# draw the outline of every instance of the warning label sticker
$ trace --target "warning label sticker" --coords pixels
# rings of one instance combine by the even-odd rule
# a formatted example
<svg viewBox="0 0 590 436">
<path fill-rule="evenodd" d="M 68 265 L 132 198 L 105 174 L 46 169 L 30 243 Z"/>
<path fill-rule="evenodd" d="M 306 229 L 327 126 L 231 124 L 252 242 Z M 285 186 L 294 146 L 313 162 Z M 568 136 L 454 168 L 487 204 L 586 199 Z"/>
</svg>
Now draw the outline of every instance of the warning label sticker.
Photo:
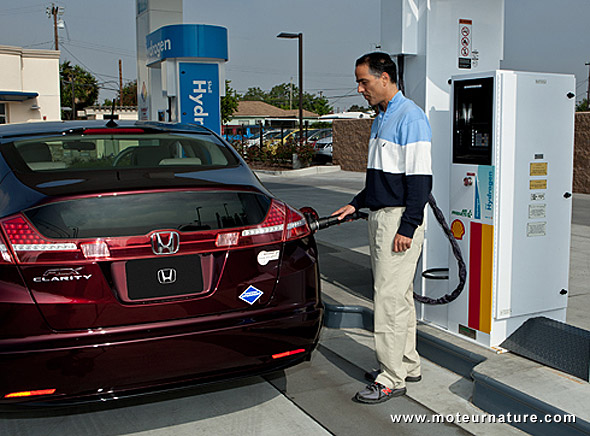
<svg viewBox="0 0 590 436">
<path fill-rule="evenodd" d="M 539 180 L 530 180 L 530 188 L 531 190 L 538 189 L 547 189 L 547 181 L 546 179 L 543 179 Z"/>
<path fill-rule="evenodd" d="M 459 36 L 458 55 L 458 67 L 462 69 L 471 69 L 472 65 L 471 61 L 472 47 L 472 20 L 466 19 L 459 19 L 459 31 L 458 38 Z"/>
<path fill-rule="evenodd" d="M 542 203 L 544 204 L 530 204 L 529 207 L 529 219 L 538 219 L 545 218 L 546 216 L 546 204 Z"/>
<path fill-rule="evenodd" d="M 531 193 L 531 201 L 544 201 L 545 199 L 545 193 Z"/>
<path fill-rule="evenodd" d="M 530 176 L 547 176 L 548 174 L 548 163 L 546 162 L 537 162 L 535 163 L 530 163 Z"/>
<path fill-rule="evenodd" d="M 546 222 L 536 222 L 534 223 L 527 223 L 527 237 L 531 237 L 544 236 L 546 235 Z"/>
</svg>

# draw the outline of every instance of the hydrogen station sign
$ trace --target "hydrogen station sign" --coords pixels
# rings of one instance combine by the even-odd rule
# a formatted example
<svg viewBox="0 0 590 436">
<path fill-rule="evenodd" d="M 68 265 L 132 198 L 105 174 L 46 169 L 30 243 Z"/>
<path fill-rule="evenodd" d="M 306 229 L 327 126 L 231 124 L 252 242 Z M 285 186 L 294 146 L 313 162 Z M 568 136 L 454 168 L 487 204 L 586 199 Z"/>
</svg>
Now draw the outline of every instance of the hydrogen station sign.
<svg viewBox="0 0 590 436">
<path fill-rule="evenodd" d="M 228 58 L 228 33 L 226 28 L 218 26 L 193 24 L 176 24 L 161 27 L 146 36 L 146 47 L 149 88 L 149 107 L 144 113 L 140 113 L 140 119 L 151 119 L 202 125 L 220 134 L 221 129 L 220 100 L 225 91 L 225 83 L 224 65 Z"/>
</svg>

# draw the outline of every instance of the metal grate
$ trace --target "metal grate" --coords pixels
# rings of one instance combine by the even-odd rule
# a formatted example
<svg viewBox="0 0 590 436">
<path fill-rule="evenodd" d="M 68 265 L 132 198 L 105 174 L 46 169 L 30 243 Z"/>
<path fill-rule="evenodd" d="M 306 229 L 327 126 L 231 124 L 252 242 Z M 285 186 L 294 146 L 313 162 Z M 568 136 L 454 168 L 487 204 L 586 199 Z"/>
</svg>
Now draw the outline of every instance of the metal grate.
<svg viewBox="0 0 590 436">
<path fill-rule="evenodd" d="M 585 330 L 544 317 L 536 317 L 528 320 L 500 345 L 516 354 L 583 379 L 589 382 L 590 342 L 590 331 Z"/>
</svg>

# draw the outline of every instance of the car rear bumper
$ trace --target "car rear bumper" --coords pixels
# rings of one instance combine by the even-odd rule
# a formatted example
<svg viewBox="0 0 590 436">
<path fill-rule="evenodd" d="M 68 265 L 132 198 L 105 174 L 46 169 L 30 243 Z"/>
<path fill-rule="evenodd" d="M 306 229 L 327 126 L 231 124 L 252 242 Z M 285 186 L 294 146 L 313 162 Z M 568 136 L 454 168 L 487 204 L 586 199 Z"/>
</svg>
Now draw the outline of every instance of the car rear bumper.
<svg viewBox="0 0 590 436">
<path fill-rule="evenodd" d="M 317 344 L 323 316 L 321 304 L 316 301 L 303 306 L 289 307 L 282 310 L 271 308 L 175 322 L 137 326 L 132 331 L 128 327 L 80 332 L 58 333 L 33 338 L 13 344 L 0 340 L 0 371 L 5 375 L 0 394 L 0 404 L 79 402 L 112 399 L 148 391 L 155 391 L 239 376 L 252 375 L 296 364 L 308 357 Z M 55 388 L 54 395 L 14 398 L 4 398 L 9 393 Z M 304 350 L 292 355 L 278 358 L 271 356 L 295 350 Z"/>
</svg>

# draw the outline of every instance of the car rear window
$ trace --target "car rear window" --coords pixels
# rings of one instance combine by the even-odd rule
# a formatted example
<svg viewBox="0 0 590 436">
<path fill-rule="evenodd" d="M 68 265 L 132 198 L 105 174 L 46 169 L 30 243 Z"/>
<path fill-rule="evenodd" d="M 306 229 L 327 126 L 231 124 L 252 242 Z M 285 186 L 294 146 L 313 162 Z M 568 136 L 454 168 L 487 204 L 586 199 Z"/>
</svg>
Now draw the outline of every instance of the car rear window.
<svg viewBox="0 0 590 436">
<path fill-rule="evenodd" d="M 163 229 L 176 229 L 181 232 L 192 232 L 254 225 L 262 222 L 270 206 L 270 199 L 261 194 L 255 193 L 227 191 L 179 191 L 177 192 L 166 192 L 116 195 L 82 198 L 46 204 L 24 211 L 26 216 L 45 237 L 59 239 L 91 238 L 144 235 L 154 230 Z"/>
<path fill-rule="evenodd" d="M 115 132 L 111 134 L 92 134 L 68 135 L 19 140 L 12 143 L 14 153 L 8 153 L 7 159 L 13 167 L 35 171 L 72 171 L 102 169 L 145 168 L 177 166 L 206 167 L 224 167 L 236 165 L 238 161 L 228 147 L 212 135 L 192 135 L 177 133 L 161 133 L 119 134 Z"/>
</svg>

